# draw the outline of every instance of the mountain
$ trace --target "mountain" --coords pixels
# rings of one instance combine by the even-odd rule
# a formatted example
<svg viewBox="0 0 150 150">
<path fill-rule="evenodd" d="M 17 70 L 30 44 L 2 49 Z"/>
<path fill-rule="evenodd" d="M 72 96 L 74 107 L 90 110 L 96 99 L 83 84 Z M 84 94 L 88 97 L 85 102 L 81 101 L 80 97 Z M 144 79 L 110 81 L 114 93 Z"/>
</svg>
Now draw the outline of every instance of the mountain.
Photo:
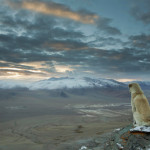
<svg viewBox="0 0 150 150">
<path fill-rule="evenodd" d="M 63 77 L 61 78 L 50 78 L 46 80 L 42 80 L 34 83 L 28 88 L 35 90 L 40 89 L 47 89 L 51 90 L 58 89 L 73 89 L 90 88 L 98 88 L 115 87 L 122 87 L 127 86 L 124 83 L 118 82 L 114 80 L 110 79 L 96 78 L 85 77 L 79 78 L 67 77 Z"/>
<path fill-rule="evenodd" d="M 27 82 L 11 80 L 0 80 L 0 88 L 4 89 L 21 88 L 27 88 L 31 90 L 40 90 L 45 89 L 49 90 L 66 89 L 84 89 L 109 88 L 111 87 L 116 88 L 127 88 L 130 82 L 123 83 L 112 79 L 97 78 L 87 77 L 63 77 L 57 78 L 53 77 L 45 80 L 41 80 L 34 82 Z M 138 83 L 139 83 L 143 90 L 144 89 L 150 89 L 150 82 L 148 81 L 134 81 Z"/>
</svg>

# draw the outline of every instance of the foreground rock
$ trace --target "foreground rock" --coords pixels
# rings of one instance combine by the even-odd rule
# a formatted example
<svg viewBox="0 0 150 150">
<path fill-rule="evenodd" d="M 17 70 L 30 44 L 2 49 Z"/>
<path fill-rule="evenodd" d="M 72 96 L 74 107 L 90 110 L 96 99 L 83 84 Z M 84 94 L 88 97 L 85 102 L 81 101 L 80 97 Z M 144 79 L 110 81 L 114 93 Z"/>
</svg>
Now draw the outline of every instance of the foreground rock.
<svg viewBox="0 0 150 150">
<path fill-rule="evenodd" d="M 141 132 L 150 133 L 150 127 L 148 126 L 140 126 L 130 129 L 130 132 Z"/>
<path fill-rule="evenodd" d="M 57 149 L 66 150 L 150 150 L 150 127 L 144 127 L 142 126 L 134 128 L 130 125 L 123 128 L 114 130 L 114 132 L 110 133 L 104 134 L 100 136 L 93 137 L 89 139 L 79 140 L 75 142 L 69 143 L 62 145 Z"/>
<path fill-rule="evenodd" d="M 112 133 L 110 138 L 109 139 L 105 144 L 105 150 L 119 150 L 117 149 L 124 150 L 150 150 L 150 127 L 144 127 L 142 126 L 134 128 L 133 129 L 131 125 L 129 126 L 128 126 L 119 130 L 117 130 L 113 133 Z"/>
<path fill-rule="evenodd" d="M 104 148 L 105 144 L 104 144 L 108 138 L 109 138 L 111 133 L 107 133 L 105 134 L 104 134 L 100 136 L 92 137 L 88 139 L 84 139 L 78 140 L 77 141 L 68 143 L 68 142 L 61 145 L 57 148 L 55 149 L 60 150 L 104 150 Z"/>
</svg>

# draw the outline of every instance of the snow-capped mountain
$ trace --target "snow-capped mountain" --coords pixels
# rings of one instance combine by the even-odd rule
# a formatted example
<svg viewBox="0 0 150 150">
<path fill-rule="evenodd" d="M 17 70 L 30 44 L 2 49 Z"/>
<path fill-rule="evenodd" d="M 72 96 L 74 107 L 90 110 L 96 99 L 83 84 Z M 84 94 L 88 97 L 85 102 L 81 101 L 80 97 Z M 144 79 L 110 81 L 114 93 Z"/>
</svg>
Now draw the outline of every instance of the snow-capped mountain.
<svg viewBox="0 0 150 150">
<path fill-rule="evenodd" d="M 0 88 L 6 89 L 17 88 L 15 87 L 27 88 L 32 90 L 45 89 L 51 90 L 60 89 L 72 89 L 89 88 L 104 88 L 113 87 L 118 88 L 123 87 L 127 88 L 127 87 L 130 82 L 128 82 L 124 83 L 120 82 L 110 79 L 99 78 L 85 77 L 62 77 L 58 78 L 52 77 L 54 78 L 45 79 L 47 80 L 42 80 L 34 82 L 25 82 L 9 80 L 0 80 Z M 150 82 L 142 81 L 137 81 L 135 82 L 139 83 L 143 90 L 144 89 L 150 89 Z"/>
<path fill-rule="evenodd" d="M 34 83 L 35 84 L 30 85 L 30 87 L 29 88 L 34 90 L 37 89 L 51 89 L 49 90 L 58 89 L 62 89 L 66 88 L 64 89 L 81 88 L 96 88 L 113 87 L 121 87 L 125 86 L 125 84 L 111 79 L 105 79 L 99 78 L 95 79 L 95 78 L 84 77 L 80 78 L 63 77 L 61 78 L 51 78 L 46 80 L 42 80 Z"/>
<path fill-rule="evenodd" d="M 0 81 L 0 88 L 4 88 L 5 89 L 9 88 L 9 89 L 18 87 L 22 87 L 28 88 L 32 90 L 43 89 L 47 89 L 51 90 L 58 89 L 62 89 L 85 88 L 98 88 L 115 87 L 122 87 L 126 86 L 125 84 L 111 79 L 96 78 L 84 77 L 76 77 L 78 78 L 72 77 L 68 77 L 54 78 L 55 77 L 44 80 L 42 80 L 35 82 L 24 82 L 6 81 Z"/>
</svg>

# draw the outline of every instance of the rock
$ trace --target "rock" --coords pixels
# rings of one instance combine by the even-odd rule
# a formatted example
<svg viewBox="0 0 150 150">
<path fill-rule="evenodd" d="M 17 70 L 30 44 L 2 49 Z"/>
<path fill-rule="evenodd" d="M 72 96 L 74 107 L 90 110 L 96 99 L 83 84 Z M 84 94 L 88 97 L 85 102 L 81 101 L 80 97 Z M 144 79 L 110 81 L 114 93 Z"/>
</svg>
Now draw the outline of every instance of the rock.
<svg viewBox="0 0 150 150">
<path fill-rule="evenodd" d="M 106 133 L 101 135 L 93 137 L 92 137 L 88 139 L 82 139 L 68 143 L 68 142 L 61 145 L 57 148 L 55 149 L 58 150 L 104 150 L 104 144 L 108 138 L 109 138 L 111 133 Z"/>
<path fill-rule="evenodd" d="M 110 133 L 106 133 L 98 136 L 92 137 L 88 139 L 83 139 L 71 142 L 72 143 L 65 143 L 58 148 L 57 150 L 150 150 L 150 127 L 142 126 L 134 128 L 133 129 L 132 125 L 130 125 L 123 128 L 116 129 L 112 132 Z"/>
<path fill-rule="evenodd" d="M 150 147 L 150 127 L 140 126 L 141 127 L 132 128 L 132 126 L 130 125 L 128 126 L 123 128 L 118 131 L 116 130 L 113 132 L 108 140 L 105 144 L 105 146 L 104 150 L 148 150 Z"/>
<path fill-rule="evenodd" d="M 150 127 L 148 126 L 140 126 L 130 129 L 130 132 L 141 132 L 150 133 Z"/>
</svg>

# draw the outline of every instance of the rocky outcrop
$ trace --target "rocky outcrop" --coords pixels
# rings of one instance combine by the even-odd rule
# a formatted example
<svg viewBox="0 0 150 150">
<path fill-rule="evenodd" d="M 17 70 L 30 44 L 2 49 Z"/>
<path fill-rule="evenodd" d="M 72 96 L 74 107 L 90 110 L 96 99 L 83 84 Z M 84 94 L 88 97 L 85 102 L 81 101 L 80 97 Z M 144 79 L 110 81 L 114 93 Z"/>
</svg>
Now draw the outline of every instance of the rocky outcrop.
<svg viewBox="0 0 150 150">
<path fill-rule="evenodd" d="M 150 150 L 150 127 L 142 127 L 144 126 L 134 128 L 130 125 L 121 129 L 116 130 L 112 133 L 110 137 L 105 144 L 105 146 L 104 150 Z"/>
<path fill-rule="evenodd" d="M 105 133 L 107 134 L 104 134 L 100 136 L 92 137 L 88 139 L 83 139 L 68 143 L 68 142 L 63 144 L 56 148 L 56 150 L 104 150 L 104 148 L 106 140 L 107 139 L 110 137 L 110 133 Z"/>
<path fill-rule="evenodd" d="M 150 150 L 150 127 L 142 127 L 144 126 L 133 128 L 133 126 L 131 125 L 125 127 L 120 129 L 120 128 L 115 130 L 111 133 L 104 134 L 100 136 L 89 138 L 91 139 L 84 139 L 62 145 L 59 149 L 63 150 Z"/>
</svg>

